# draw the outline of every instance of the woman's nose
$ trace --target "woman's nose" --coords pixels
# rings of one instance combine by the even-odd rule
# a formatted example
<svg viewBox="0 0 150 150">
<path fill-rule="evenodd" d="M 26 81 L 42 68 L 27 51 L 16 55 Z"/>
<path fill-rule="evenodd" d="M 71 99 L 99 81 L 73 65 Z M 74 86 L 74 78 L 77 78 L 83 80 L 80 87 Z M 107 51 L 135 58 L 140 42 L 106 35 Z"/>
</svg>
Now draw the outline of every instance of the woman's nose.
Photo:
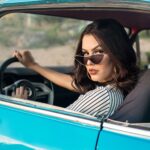
<svg viewBox="0 0 150 150">
<path fill-rule="evenodd" d="M 86 65 L 93 65 L 94 63 L 89 59 L 88 58 Z"/>
</svg>

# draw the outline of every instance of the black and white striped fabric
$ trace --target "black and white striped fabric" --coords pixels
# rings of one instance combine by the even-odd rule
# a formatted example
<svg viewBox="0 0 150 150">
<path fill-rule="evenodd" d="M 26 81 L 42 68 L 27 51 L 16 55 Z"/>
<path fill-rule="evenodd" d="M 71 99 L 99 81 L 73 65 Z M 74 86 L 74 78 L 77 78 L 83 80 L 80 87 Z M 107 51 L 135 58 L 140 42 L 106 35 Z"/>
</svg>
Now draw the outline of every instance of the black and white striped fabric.
<svg viewBox="0 0 150 150">
<path fill-rule="evenodd" d="M 119 106 L 119 105 L 123 103 L 123 99 L 124 97 L 121 91 L 113 86 L 112 85 L 109 85 L 105 86 L 98 86 L 93 90 L 90 91 L 83 95 L 80 95 L 78 99 L 75 102 L 66 108 L 68 109 L 79 112 L 94 116 L 98 118 L 105 118 L 105 119 L 112 115 L 114 112 Z"/>
</svg>

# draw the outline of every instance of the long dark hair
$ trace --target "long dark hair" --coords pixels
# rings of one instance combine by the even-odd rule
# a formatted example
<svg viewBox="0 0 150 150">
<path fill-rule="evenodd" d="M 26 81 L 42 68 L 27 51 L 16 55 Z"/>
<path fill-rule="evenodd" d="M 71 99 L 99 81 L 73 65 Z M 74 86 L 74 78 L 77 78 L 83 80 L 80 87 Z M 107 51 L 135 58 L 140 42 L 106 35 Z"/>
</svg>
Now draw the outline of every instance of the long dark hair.
<svg viewBox="0 0 150 150">
<path fill-rule="evenodd" d="M 134 87 L 137 80 L 138 66 L 137 68 L 136 61 L 136 55 L 133 48 L 128 36 L 123 26 L 115 20 L 111 19 L 103 19 L 95 21 L 94 22 L 88 25 L 82 33 L 77 47 L 76 54 L 77 55 L 82 55 L 82 40 L 84 36 L 85 35 L 90 34 L 94 36 L 97 41 L 102 43 L 102 46 L 106 51 L 110 57 L 115 66 L 115 76 L 113 80 L 113 84 L 122 91 L 125 95 Z M 73 84 L 80 93 L 84 93 L 90 90 L 94 89 L 97 84 L 97 82 L 95 82 L 89 79 L 87 75 L 87 72 L 86 68 L 75 60 L 74 63 L 74 68 L 75 66 L 74 72 L 74 76 Z"/>
</svg>

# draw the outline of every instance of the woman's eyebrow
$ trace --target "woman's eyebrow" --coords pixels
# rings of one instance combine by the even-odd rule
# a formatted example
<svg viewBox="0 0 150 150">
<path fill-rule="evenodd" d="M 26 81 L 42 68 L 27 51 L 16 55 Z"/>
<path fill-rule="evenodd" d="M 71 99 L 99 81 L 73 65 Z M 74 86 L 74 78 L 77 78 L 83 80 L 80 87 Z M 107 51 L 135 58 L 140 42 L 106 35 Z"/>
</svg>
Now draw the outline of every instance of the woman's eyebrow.
<svg viewBox="0 0 150 150">
<path fill-rule="evenodd" d="M 101 45 L 97 44 L 99 45 L 97 45 L 93 48 L 90 50 L 93 51 L 97 48 L 100 47 L 101 49 Z M 82 51 L 89 51 L 87 50 L 83 48 L 82 47 Z"/>
</svg>

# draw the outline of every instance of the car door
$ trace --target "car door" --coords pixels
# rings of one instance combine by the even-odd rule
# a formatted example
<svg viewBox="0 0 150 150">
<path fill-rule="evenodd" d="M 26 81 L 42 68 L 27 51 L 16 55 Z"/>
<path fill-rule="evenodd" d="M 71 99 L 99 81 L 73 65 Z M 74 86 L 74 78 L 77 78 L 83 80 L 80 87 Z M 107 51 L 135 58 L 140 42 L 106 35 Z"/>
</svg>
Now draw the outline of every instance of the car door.
<svg viewBox="0 0 150 150">
<path fill-rule="evenodd" d="M 68 111 L 65 109 L 58 107 L 26 100 L 26 101 L 13 98 L 7 96 L 1 95 L 0 98 L 0 144 L 0 149 L 14 149 L 12 148 L 19 149 L 23 148 L 30 149 L 44 149 L 48 150 L 53 149 L 53 150 L 57 149 L 72 150 L 93 150 L 96 148 L 97 140 L 100 130 L 101 123 L 98 120 L 92 117 L 86 116 Z"/>
</svg>

